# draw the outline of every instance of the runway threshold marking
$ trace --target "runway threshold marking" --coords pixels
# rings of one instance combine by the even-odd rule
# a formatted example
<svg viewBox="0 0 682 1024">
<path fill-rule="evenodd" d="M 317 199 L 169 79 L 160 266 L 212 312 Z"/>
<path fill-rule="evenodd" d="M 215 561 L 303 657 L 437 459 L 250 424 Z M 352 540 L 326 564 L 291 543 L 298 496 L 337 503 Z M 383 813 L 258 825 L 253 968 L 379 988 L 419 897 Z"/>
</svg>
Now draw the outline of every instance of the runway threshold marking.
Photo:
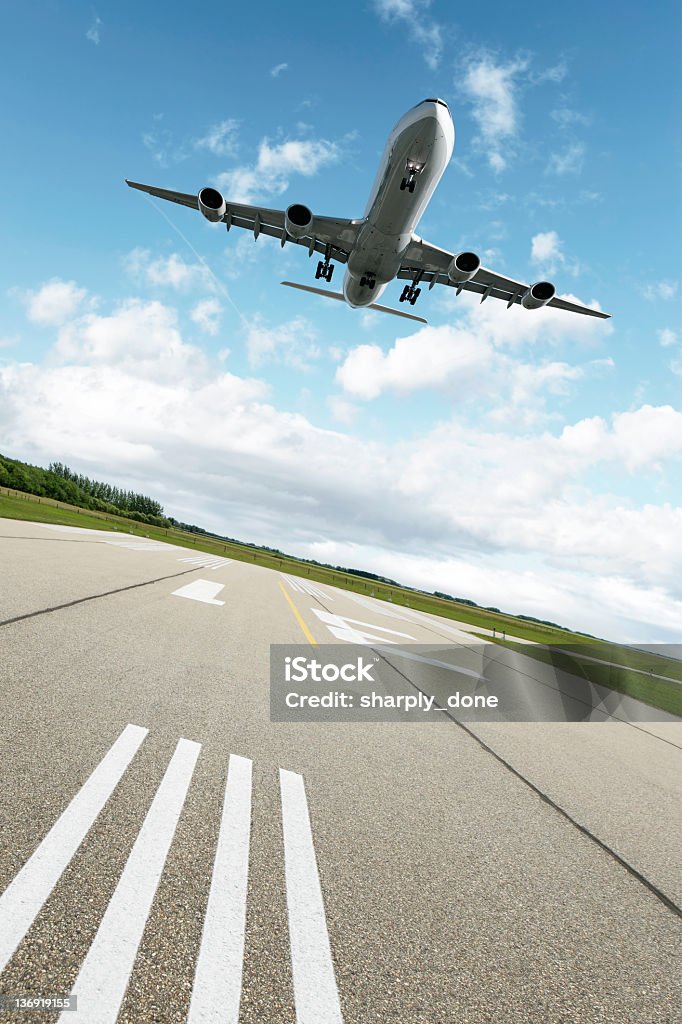
<svg viewBox="0 0 682 1024">
<path fill-rule="evenodd" d="M 187 1024 L 202 1024 L 207 1021 L 221 1021 L 237 1024 L 240 1004 L 245 933 L 251 810 L 252 761 L 232 754 L 229 759 L 228 774 L 222 817 L 208 901 Z"/>
<path fill-rule="evenodd" d="M 299 612 L 297 608 L 281 581 L 279 581 L 279 585 L 282 592 L 293 612 L 306 638 L 311 645 L 317 645 L 317 641 L 315 640 Z"/>
<path fill-rule="evenodd" d="M 190 788 L 201 744 L 180 738 L 72 987 L 78 998 L 78 1009 L 88 1024 L 114 1024 L 119 1015 L 151 909 Z M 243 756 L 230 755 L 223 807 L 187 1020 L 188 1024 L 237 1024 L 241 997 L 245 940 L 251 818 L 252 762 Z M 279 770 L 285 865 L 285 882 L 297 1024 L 343 1024 L 335 978 L 303 777 L 290 771 Z M 3 895 L 0 928 L 4 969 L 41 907 L 147 735 L 149 730 L 129 724 Z M 71 1024 L 66 1010 L 59 1018 L 60 1024 Z"/>
<path fill-rule="evenodd" d="M 172 592 L 172 596 L 176 596 L 208 604 L 221 606 L 226 603 L 220 600 L 216 600 L 216 595 L 224 588 L 224 584 L 203 580 L 196 580 Z"/>
<path fill-rule="evenodd" d="M 180 739 L 130 854 L 128 860 L 100 924 L 98 931 L 72 988 L 78 997 L 78 1011 L 86 1016 L 88 1024 L 114 1024 L 118 1016 L 153 899 L 156 892 L 192 777 L 201 745 L 185 739 Z M 67 1010 L 58 1018 L 66 1024 L 70 1021 Z"/>
<path fill-rule="evenodd" d="M 148 729 L 128 724 L 122 733 L 0 898 L 0 972 L 5 967 L 104 806 L 112 794 L 146 736 Z"/>
<path fill-rule="evenodd" d="M 343 1024 L 329 941 L 320 882 L 317 866 L 304 784 L 302 776 L 290 771 L 280 770 L 280 776 L 287 898 L 294 992 L 297 1024 Z"/>
</svg>

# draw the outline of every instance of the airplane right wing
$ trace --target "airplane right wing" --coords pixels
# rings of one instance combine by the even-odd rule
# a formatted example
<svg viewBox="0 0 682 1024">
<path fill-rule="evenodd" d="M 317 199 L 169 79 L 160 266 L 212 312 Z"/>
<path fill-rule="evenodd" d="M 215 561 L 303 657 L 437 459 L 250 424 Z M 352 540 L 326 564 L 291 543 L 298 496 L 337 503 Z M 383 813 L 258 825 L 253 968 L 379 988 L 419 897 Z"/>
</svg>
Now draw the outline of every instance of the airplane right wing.
<svg viewBox="0 0 682 1024">
<path fill-rule="evenodd" d="M 529 289 L 529 285 L 506 277 L 480 266 L 469 280 L 458 283 L 450 279 L 448 271 L 455 254 L 431 244 L 414 235 L 404 255 L 398 278 L 404 280 L 411 280 L 428 284 L 430 289 L 437 283 L 457 288 L 458 294 L 462 289 L 482 295 L 481 302 L 489 297 L 498 298 L 507 302 L 508 307 L 521 301 Z M 555 295 L 545 303 L 550 307 L 605 319 L 611 315 L 595 308 L 572 302 Z"/>
<path fill-rule="evenodd" d="M 230 202 L 225 200 L 225 214 L 221 218 L 229 231 L 232 226 L 251 231 L 256 239 L 260 233 L 279 238 L 282 244 L 286 242 L 306 246 L 310 256 L 315 251 L 336 262 L 346 263 L 356 240 L 361 221 L 347 220 L 314 215 L 310 232 L 296 239 L 285 231 L 285 211 Z M 127 185 L 153 196 L 199 211 L 198 195 L 182 193 L 126 180 Z"/>
</svg>

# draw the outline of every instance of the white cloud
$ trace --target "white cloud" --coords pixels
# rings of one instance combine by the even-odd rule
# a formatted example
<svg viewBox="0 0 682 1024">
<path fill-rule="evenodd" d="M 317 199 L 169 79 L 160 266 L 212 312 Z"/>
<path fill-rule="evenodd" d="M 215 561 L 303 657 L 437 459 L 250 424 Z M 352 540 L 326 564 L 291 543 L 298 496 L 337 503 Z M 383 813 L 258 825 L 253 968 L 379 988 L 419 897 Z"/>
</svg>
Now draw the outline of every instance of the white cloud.
<svg viewBox="0 0 682 1024">
<path fill-rule="evenodd" d="M 245 344 L 250 366 L 256 368 L 267 362 L 278 362 L 302 370 L 310 369 L 311 362 L 319 358 L 321 351 L 317 341 L 317 331 L 305 318 L 299 316 L 287 323 L 280 324 L 274 327 L 267 327 L 259 316 L 254 318 L 248 326 Z"/>
<path fill-rule="evenodd" d="M 655 301 L 660 299 L 667 300 L 674 298 L 677 293 L 678 287 L 678 282 L 671 280 L 662 280 L 657 282 L 645 285 L 642 290 L 645 298 L 650 301 Z"/>
<path fill-rule="evenodd" d="M 288 188 L 291 175 L 298 174 L 308 177 L 315 175 L 321 168 L 337 162 L 342 157 L 342 143 L 325 140 L 291 140 L 272 146 L 267 139 L 263 139 L 259 147 L 256 165 L 237 167 L 218 176 L 216 185 L 235 201 L 248 203 L 260 196 L 283 193 Z"/>
<path fill-rule="evenodd" d="M 551 111 L 550 115 L 555 122 L 562 128 L 566 128 L 573 125 L 589 126 L 591 122 L 590 117 L 578 111 L 565 107 L 560 107 Z"/>
<path fill-rule="evenodd" d="M 94 367 L 100 366 L 117 367 L 140 378 L 171 381 L 182 379 L 191 366 L 204 365 L 201 350 L 183 343 L 178 325 L 176 311 L 157 301 L 145 302 L 138 299 L 128 299 L 111 314 L 106 316 L 87 314 L 61 326 L 54 352 L 62 361 L 70 363 L 84 363 Z"/>
<path fill-rule="evenodd" d="M 350 425 L 355 422 L 358 414 L 358 407 L 347 399 L 340 395 L 332 395 L 327 398 L 327 405 L 334 419 L 340 423 Z"/>
<path fill-rule="evenodd" d="M 91 24 L 86 33 L 86 38 L 95 45 L 99 45 L 101 39 L 100 30 L 102 25 L 102 21 L 100 17 L 95 15 Z"/>
<path fill-rule="evenodd" d="M 222 306 L 218 300 L 210 298 L 199 302 L 190 313 L 190 318 L 206 333 L 213 336 L 217 335 L 219 330 L 219 320 L 222 313 Z"/>
<path fill-rule="evenodd" d="M 153 258 L 149 250 L 138 247 L 130 252 L 125 258 L 124 262 L 126 269 L 136 281 L 138 285 L 142 283 L 155 287 L 166 287 L 180 291 L 186 291 L 199 289 L 210 290 L 214 287 L 214 281 L 210 272 L 200 263 L 187 263 L 178 253 L 173 253 L 166 257 Z"/>
<path fill-rule="evenodd" d="M 661 346 L 665 347 L 669 347 L 675 344 L 678 340 L 678 336 L 676 332 L 668 328 L 657 331 Z"/>
<path fill-rule="evenodd" d="M 605 416 L 586 416 L 553 429 L 499 428 L 467 409 L 397 442 L 318 428 L 308 418 L 273 407 L 265 382 L 236 376 L 183 340 L 176 310 L 160 303 L 128 299 L 105 316 L 89 312 L 58 327 L 56 345 L 41 365 L 15 361 L 0 367 L 0 432 L 7 452 L 46 463 L 56 457 L 99 478 L 154 480 L 154 494 L 176 517 L 294 552 L 328 551 L 332 561 L 364 568 L 431 590 L 436 589 L 607 635 L 638 640 L 678 637 L 682 611 L 682 508 L 671 502 L 637 504 L 613 491 L 625 473 L 648 489 L 667 470 L 673 483 L 682 453 L 682 412 L 669 405 L 647 405 Z M 541 393 L 559 394 L 591 370 L 554 359 L 539 367 L 512 359 L 509 332 L 524 340 L 579 339 L 583 317 L 542 318 L 522 309 L 505 321 L 503 303 L 466 306 L 462 324 L 417 332 L 418 344 L 405 339 L 377 361 L 385 386 L 404 385 L 406 372 L 415 372 L 415 347 L 427 367 L 444 346 L 448 359 L 440 367 L 457 385 L 470 372 L 481 385 L 491 367 L 502 364 L 492 388 L 506 375 L 520 402 L 532 404 Z M 253 324 L 257 359 L 287 359 L 290 346 L 315 344 L 308 325 L 299 321 L 273 328 Z M 352 401 L 341 395 L 331 414 L 352 416 Z M 471 348 L 474 337 L 483 340 L 487 355 L 479 365 Z"/>
<path fill-rule="evenodd" d="M 280 63 L 271 68 L 270 73 L 272 77 L 278 77 L 280 74 L 288 69 L 288 63 Z"/>
<path fill-rule="evenodd" d="M 195 147 L 207 149 L 216 156 L 234 156 L 237 150 L 237 140 L 236 136 L 239 125 L 238 121 L 231 119 L 226 119 L 211 126 L 202 137 L 198 138 L 195 142 Z"/>
<path fill-rule="evenodd" d="M 551 263 L 562 262 L 564 258 L 562 250 L 562 244 L 556 231 L 548 231 L 550 232 L 539 233 L 532 238 L 531 243 L 531 260 L 536 263 L 546 264 Z"/>
<path fill-rule="evenodd" d="M 468 61 L 461 84 L 465 94 L 471 102 L 473 115 L 479 127 L 478 143 L 483 149 L 493 170 L 498 173 L 507 167 L 510 148 L 518 135 L 520 116 L 518 106 L 519 79 L 528 68 L 528 60 L 520 58 L 506 63 L 497 63 L 493 55 L 485 54 Z"/>
<path fill-rule="evenodd" d="M 443 50 L 442 26 L 426 15 L 430 5 L 430 0 L 374 0 L 374 7 L 381 19 L 386 22 L 395 22 L 406 27 L 414 41 L 421 47 L 423 57 L 428 67 L 433 71 L 439 66 Z"/>
<path fill-rule="evenodd" d="M 568 260 L 563 250 L 563 243 L 555 230 L 547 232 L 540 232 L 531 239 L 531 261 L 540 267 L 543 273 L 554 274 L 560 267 L 575 276 L 581 269 L 577 262 Z"/>
<path fill-rule="evenodd" d="M 550 154 L 547 171 L 556 175 L 575 174 L 579 174 L 582 170 L 584 162 L 585 152 L 585 145 L 581 143 L 570 143 L 561 151 Z"/>
<path fill-rule="evenodd" d="M 87 294 L 86 290 L 77 286 L 74 281 L 65 281 L 55 278 L 41 286 L 36 292 L 26 292 L 23 297 L 27 310 L 28 319 L 43 326 L 53 326 L 61 324 L 74 315 L 85 299 Z"/>
</svg>

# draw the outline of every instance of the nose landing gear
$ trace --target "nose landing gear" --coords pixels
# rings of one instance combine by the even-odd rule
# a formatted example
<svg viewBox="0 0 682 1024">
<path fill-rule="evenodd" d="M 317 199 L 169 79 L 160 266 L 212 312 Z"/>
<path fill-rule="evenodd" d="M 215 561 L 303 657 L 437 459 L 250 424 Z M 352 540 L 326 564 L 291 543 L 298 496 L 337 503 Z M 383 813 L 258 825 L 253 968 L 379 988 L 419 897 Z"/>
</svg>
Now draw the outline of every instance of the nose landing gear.
<svg viewBox="0 0 682 1024">
<path fill-rule="evenodd" d="M 422 171 L 424 167 L 424 163 L 419 163 L 415 161 L 408 160 L 406 164 L 406 176 L 402 179 L 400 187 L 401 190 L 407 190 L 411 193 L 414 193 L 416 182 L 416 178 Z"/>
<path fill-rule="evenodd" d="M 360 286 L 369 288 L 370 290 L 374 289 L 376 284 L 376 280 L 373 274 L 367 274 L 362 276 L 360 282 Z"/>
</svg>

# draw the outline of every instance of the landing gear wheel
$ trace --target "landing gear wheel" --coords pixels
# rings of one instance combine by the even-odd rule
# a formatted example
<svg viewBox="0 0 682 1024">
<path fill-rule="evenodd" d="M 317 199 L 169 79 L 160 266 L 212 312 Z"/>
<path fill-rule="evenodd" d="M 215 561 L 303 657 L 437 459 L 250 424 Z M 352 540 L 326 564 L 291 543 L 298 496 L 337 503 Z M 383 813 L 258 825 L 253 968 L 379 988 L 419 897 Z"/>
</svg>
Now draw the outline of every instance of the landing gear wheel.
<svg viewBox="0 0 682 1024">
<path fill-rule="evenodd" d="M 410 193 L 414 193 L 416 182 L 414 179 L 409 182 L 408 187 Z"/>
<path fill-rule="evenodd" d="M 331 262 L 324 260 L 326 261 L 319 261 L 316 268 L 315 277 L 317 279 L 323 278 L 328 282 L 330 282 L 333 274 L 334 266 Z"/>
<path fill-rule="evenodd" d="M 414 306 L 415 303 L 421 292 L 421 288 L 410 288 L 411 293 L 409 299 L 410 304 Z"/>
<path fill-rule="evenodd" d="M 406 178 L 403 178 L 401 182 L 400 189 L 403 190 L 407 187 L 408 183 Z"/>
</svg>

